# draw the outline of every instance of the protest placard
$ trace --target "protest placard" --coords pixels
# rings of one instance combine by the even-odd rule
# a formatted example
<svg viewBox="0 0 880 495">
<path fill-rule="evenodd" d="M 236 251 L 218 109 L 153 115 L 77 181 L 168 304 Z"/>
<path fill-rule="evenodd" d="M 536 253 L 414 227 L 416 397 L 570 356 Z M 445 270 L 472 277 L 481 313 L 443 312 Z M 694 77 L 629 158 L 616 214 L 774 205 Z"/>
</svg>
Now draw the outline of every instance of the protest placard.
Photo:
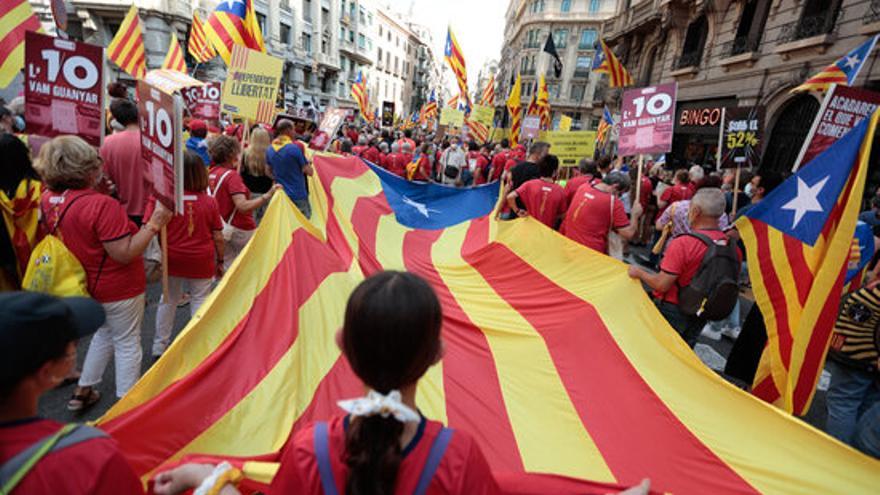
<svg viewBox="0 0 880 495">
<path fill-rule="evenodd" d="M 560 166 L 565 167 L 569 167 L 576 166 L 582 158 L 592 158 L 595 150 L 596 131 L 545 131 L 540 134 L 540 140 L 546 142 L 551 145 L 550 152 L 559 159 Z"/>
<path fill-rule="evenodd" d="M 211 82 L 201 86 L 184 88 L 181 91 L 186 106 L 192 117 L 205 120 L 214 121 L 219 120 L 220 114 L 221 82 Z"/>
<path fill-rule="evenodd" d="M 758 166 L 758 152 L 763 129 L 764 113 L 764 107 L 740 107 L 725 109 L 720 168 L 749 167 Z"/>
<path fill-rule="evenodd" d="M 271 56 L 236 44 L 233 48 L 227 78 L 223 88 L 222 105 L 223 111 L 260 123 L 271 123 L 275 115 L 275 105 L 284 62 L 280 59 Z"/>
<path fill-rule="evenodd" d="M 181 142 L 183 102 L 181 96 L 172 96 L 143 81 L 138 81 L 137 90 L 142 156 L 147 167 L 147 174 L 152 183 L 154 196 L 168 208 L 178 213 L 183 213 L 183 147 Z"/>
<path fill-rule="evenodd" d="M 440 125 L 444 125 L 449 127 L 462 128 L 464 124 L 464 113 L 463 111 L 451 108 L 445 108 L 441 110 Z"/>
<path fill-rule="evenodd" d="M 395 107 L 395 103 L 388 101 L 383 101 L 381 111 L 381 122 L 382 126 L 390 127 L 394 125 Z"/>
<path fill-rule="evenodd" d="M 494 114 L 494 108 L 489 106 L 479 105 L 474 105 L 471 112 L 469 119 L 478 122 L 488 128 L 492 126 Z"/>
<path fill-rule="evenodd" d="M 28 133 L 49 137 L 65 134 L 77 135 L 93 146 L 100 146 L 104 134 L 103 47 L 57 38 L 29 31 L 25 34 L 25 117 Z"/>
<path fill-rule="evenodd" d="M 313 136 L 309 144 L 309 148 L 320 150 L 326 150 L 341 125 L 345 119 L 348 111 L 344 109 L 330 107 L 326 110 L 319 126 L 318 130 Z"/>
<path fill-rule="evenodd" d="M 642 154 L 667 152 L 671 151 L 674 126 L 675 104 L 677 88 L 677 83 L 673 82 L 659 85 L 624 91 L 622 107 L 622 117 L 619 133 L 618 152 L 619 156 L 630 156 Z"/>
</svg>

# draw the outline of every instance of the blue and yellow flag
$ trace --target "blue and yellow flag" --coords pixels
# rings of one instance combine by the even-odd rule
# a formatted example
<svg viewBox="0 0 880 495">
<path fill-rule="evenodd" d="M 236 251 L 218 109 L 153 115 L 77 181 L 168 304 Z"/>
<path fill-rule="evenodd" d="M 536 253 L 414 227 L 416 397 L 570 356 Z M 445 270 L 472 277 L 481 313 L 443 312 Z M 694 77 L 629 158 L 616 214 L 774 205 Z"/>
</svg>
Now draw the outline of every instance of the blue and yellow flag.
<svg viewBox="0 0 880 495">
<path fill-rule="evenodd" d="M 597 42 L 595 48 L 596 52 L 592 66 L 592 72 L 605 73 L 609 75 L 609 87 L 614 88 L 624 87 L 633 85 L 634 81 L 631 75 L 603 40 L 600 38 Z"/>
</svg>

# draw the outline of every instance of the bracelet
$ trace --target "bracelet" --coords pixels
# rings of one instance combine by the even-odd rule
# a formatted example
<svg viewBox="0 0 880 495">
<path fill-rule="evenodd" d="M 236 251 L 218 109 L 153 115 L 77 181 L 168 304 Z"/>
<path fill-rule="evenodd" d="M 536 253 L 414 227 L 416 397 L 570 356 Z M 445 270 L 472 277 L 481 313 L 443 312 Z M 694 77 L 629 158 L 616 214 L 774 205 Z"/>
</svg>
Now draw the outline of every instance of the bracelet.
<svg viewBox="0 0 880 495">
<path fill-rule="evenodd" d="M 237 484 L 243 477 L 242 471 L 230 465 L 228 462 L 224 461 L 216 466 L 210 475 L 202 481 L 198 488 L 193 491 L 193 495 L 217 495 L 223 487 L 228 483 Z"/>
</svg>

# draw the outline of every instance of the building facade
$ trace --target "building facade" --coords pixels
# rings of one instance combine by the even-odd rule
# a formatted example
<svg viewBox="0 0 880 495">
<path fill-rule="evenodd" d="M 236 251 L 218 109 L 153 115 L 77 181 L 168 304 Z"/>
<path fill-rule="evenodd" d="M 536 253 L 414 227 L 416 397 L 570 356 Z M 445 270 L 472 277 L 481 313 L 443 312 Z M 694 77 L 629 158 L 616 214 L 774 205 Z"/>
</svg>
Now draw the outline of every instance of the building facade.
<svg viewBox="0 0 880 495">
<path fill-rule="evenodd" d="M 616 15 L 603 25 L 603 36 L 635 78 L 637 87 L 677 80 L 678 88 L 675 132 L 670 163 L 681 166 L 697 163 L 711 166 L 715 164 L 720 123 L 718 117 L 720 108 L 761 106 L 766 110 L 761 166 L 783 171 L 791 169 L 818 110 L 822 95 L 816 92 L 791 94 L 790 90 L 872 36 L 880 32 L 880 2 L 868 0 L 736 0 L 710 1 L 662 0 L 621 1 Z M 880 64 L 874 64 L 878 53 L 874 50 L 855 82 L 855 86 L 880 91 Z M 607 103 L 611 106 L 619 105 L 619 91 L 607 93 Z"/>
<path fill-rule="evenodd" d="M 595 129 L 602 112 L 603 83 L 599 74 L 591 74 L 592 59 L 595 55 L 594 46 L 604 22 L 614 15 L 618 7 L 614 0 L 511 0 L 505 14 L 504 40 L 497 74 L 496 107 L 502 111 L 513 79 L 518 73 L 522 75 L 522 90 L 523 104 L 527 106 L 535 89 L 540 74 L 544 73 L 548 86 L 549 98 L 554 124 L 563 113 L 573 119 L 572 129 Z M 556 78 L 550 56 L 542 51 L 547 38 L 551 33 L 563 66 L 562 74 Z"/>
</svg>

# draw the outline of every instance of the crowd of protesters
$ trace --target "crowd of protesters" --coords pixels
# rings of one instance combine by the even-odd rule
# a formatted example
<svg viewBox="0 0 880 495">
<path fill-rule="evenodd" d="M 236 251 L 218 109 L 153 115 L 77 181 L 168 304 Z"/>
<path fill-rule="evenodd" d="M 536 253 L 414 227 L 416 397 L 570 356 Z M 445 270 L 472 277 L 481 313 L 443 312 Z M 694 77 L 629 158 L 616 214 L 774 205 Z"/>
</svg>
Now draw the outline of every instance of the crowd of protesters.
<svg viewBox="0 0 880 495">
<path fill-rule="evenodd" d="M 82 413 L 102 399 L 97 389 L 112 359 L 115 369 L 115 395 L 122 398 L 140 377 L 146 288 L 145 259 L 154 259 L 160 231 L 167 232 L 168 289 L 158 301 L 152 357 L 159 358 L 171 343 L 176 306 L 188 300 L 192 316 L 245 248 L 274 192 L 282 189 L 306 220 L 314 214 L 309 199 L 309 178 L 315 171 L 308 158 L 309 132 L 289 119 L 278 120 L 274 126 L 213 125 L 198 119 L 186 120 L 183 211 L 177 215 L 151 195 L 150 176 L 141 157 L 138 105 L 111 90 L 107 136 L 99 150 L 74 135 L 45 141 L 33 158 L 26 140 L 14 134 L 24 129 L 19 116 L 0 106 L 0 154 L 7 160 L 0 172 L 0 204 L 7 228 L 0 228 L 0 290 L 0 339 L 4 351 L 0 403 L 0 464 L 63 425 L 35 417 L 39 395 L 66 382 L 77 382 L 67 408 Z M 700 334 L 724 335 L 736 340 L 726 373 L 750 383 L 767 336 L 756 304 L 741 325 L 739 297 L 725 318 L 706 318 L 682 310 L 681 293 L 699 276 L 706 254 L 728 245 L 735 254 L 737 282 L 747 287 L 747 276 L 739 277 L 742 254 L 732 220 L 781 184 L 783 177 L 770 171 L 739 177 L 743 190 L 734 190 L 735 177 L 694 167 L 675 170 L 649 159 L 642 167 L 618 158 L 585 159 L 561 181 L 559 160 L 549 144 L 539 141 L 511 146 L 507 139 L 485 143 L 413 129 L 391 130 L 345 124 L 329 143 L 330 152 L 357 157 L 406 180 L 467 188 L 501 181 L 502 198 L 494 215 L 505 221 L 528 216 L 595 252 L 632 261 L 628 273 L 650 291 L 660 313 L 692 348 Z M 322 483 L 340 484 L 355 493 L 394 493 L 417 482 L 433 443 L 448 431 L 439 423 L 427 420 L 414 410 L 415 385 L 428 368 L 443 356 L 440 335 L 441 308 L 431 288 L 415 275 L 387 272 L 368 279 L 351 296 L 338 340 L 355 373 L 394 411 L 393 417 L 372 413 L 343 415 L 322 427 L 302 430 L 285 453 L 270 494 L 310 486 L 302 493 L 320 493 Z M 95 429 L 80 429 L 90 447 L 75 446 L 39 466 L 19 490 L 51 489 L 66 493 L 138 493 L 140 485 L 113 443 Z M 877 373 L 856 372 L 837 363 L 829 399 L 829 426 L 837 437 L 877 457 L 876 433 Z M 56 236 L 83 268 L 88 298 L 60 298 L 19 291 L 32 249 L 43 236 Z M 497 489 L 482 455 L 468 435 L 460 432 L 448 446 L 447 459 L 433 475 L 443 485 L 463 487 L 455 493 L 495 493 Z M 218 478 L 228 467 L 189 465 L 156 476 L 155 493 L 176 493 Z M 314 467 L 318 440 L 357 459 L 334 468 L 345 480 L 328 480 Z M 52 472 L 82 459 L 108 476 L 67 479 L 63 489 Z M 377 361 L 374 346 L 394 342 L 396 362 Z M 92 336 L 81 371 L 76 370 L 76 339 Z M 880 198 L 875 200 L 863 221 L 880 225 Z M 419 331 L 419 339 L 401 339 L 401 332 Z M 647 246 L 651 256 L 628 256 Z M 393 477 L 375 475 L 387 468 Z M 235 493 L 230 485 L 220 493 Z"/>
</svg>

